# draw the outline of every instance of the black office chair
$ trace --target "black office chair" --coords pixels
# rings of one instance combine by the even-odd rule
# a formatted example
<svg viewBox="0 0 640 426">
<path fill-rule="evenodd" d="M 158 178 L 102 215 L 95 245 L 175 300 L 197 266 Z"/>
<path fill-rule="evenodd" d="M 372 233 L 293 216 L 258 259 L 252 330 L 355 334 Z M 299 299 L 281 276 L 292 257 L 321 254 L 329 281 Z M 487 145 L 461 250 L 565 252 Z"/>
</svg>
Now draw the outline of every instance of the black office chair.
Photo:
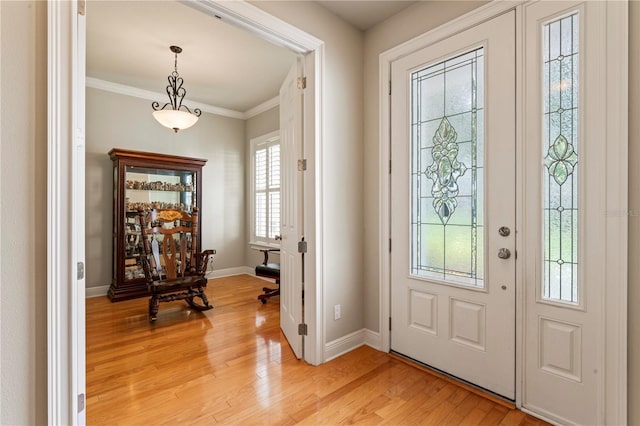
<svg viewBox="0 0 640 426">
<path fill-rule="evenodd" d="M 279 249 L 265 249 L 260 251 L 262 251 L 264 255 L 263 263 L 255 267 L 255 272 L 256 276 L 267 278 L 275 280 L 277 288 L 273 289 L 274 288 L 264 287 L 263 290 L 264 294 L 259 295 L 257 300 L 266 305 L 267 299 L 280 294 L 280 263 L 269 263 L 269 252 L 279 252 Z"/>
</svg>

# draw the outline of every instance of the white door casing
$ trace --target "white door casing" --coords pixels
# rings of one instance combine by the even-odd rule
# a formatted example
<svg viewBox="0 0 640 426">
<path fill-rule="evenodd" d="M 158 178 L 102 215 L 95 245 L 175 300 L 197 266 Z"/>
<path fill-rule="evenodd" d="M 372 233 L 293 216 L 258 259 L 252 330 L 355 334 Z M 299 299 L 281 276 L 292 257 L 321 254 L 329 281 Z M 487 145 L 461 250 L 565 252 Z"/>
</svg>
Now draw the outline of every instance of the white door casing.
<svg viewBox="0 0 640 426">
<path fill-rule="evenodd" d="M 303 213 L 302 204 L 303 172 L 298 170 L 298 160 L 303 158 L 302 117 L 303 89 L 298 87 L 298 79 L 302 74 L 302 65 L 299 57 L 292 66 L 280 89 L 281 203 L 281 233 L 280 256 L 281 271 L 280 286 L 280 326 L 297 358 L 302 358 L 303 354 L 302 336 L 298 332 L 298 325 L 303 323 L 302 311 L 303 291 L 302 284 L 304 280 L 301 255 L 298 251 L 298 243 L 303 237 Z"/>
<path fill-rule="evenodd" d="M 85 48 L 86 44 L 84 2 L 55 2 L 48 5 L 48 79 L 49 83 L 48 112 L 48 132 L 47 235 L 48 252 L 47 256 L 48 396 L 48 424 L 82 424 L 86 423 L 85 396 L 85 280 L 84 275 L 85 247 L 84 212 L 85 148 Z"/>
<path fill-rule="evenodd" d="M 553 421 L 568 424 L 608 424 L 605 404 L 606 342 L 605 304 L 609 285 L 616 276 L 609 276 L 606 249 L 608 216 L 620 216 L 608 204 L 608 191 L 616 193 L 621 189 L 608 187 L 608 174 L 618 171 L 608 170 L 606 161 L 611 143 L 607 130 L 607 3 L 587 2 L 536 2 L 524 6 L 524 107 L 524 204 L 524 242 L 527 255 L 523 260 L 525 269 L 524 389 L 522 406 Z"/>
<path fill-rule="evenodd" d="M 503 237 L 497 232 L 500 227 L 515 229 L 515 23 L 515 12 L 505 14 L 392 62 L 391 129 L 392 134 L 391 211 L 391 349 L 511 399 L 515 398 L 515 260 L 513 256 L 503 259 L 497 257 L 498 250 L 505 249 L 515 253 L 515 231 Z M 412 85 L 412 79 L 425 78 L 424 100 L 412 107 Z M 457 106 L 443 100 L 463 94 L 469 96 Z M 415 154 L 411 139 L 420 139 L 420 154 Z M 411 184 L 418 189 L 420 202 L 412 195 Z M 462 62 L 461 57 L 470 52 L 477 57 Z M 472 96 L 472 81 L 477 81 L 478 93 Z M 447 174 L 447 170 L 457 168 L 457 176 Z M 457 265 L 468 269 L 455 269 L 454 260 Z M 440 163 L 441 154 L 448 159 Z M 470 188 L 478 184 L 477 193 Z M 441 238 L 437 248 L 432 244 Z M 419 109 L 420 118 L 413 119 Z M 445 71 L 440 68 L 444 60 Z"/>
</svg>

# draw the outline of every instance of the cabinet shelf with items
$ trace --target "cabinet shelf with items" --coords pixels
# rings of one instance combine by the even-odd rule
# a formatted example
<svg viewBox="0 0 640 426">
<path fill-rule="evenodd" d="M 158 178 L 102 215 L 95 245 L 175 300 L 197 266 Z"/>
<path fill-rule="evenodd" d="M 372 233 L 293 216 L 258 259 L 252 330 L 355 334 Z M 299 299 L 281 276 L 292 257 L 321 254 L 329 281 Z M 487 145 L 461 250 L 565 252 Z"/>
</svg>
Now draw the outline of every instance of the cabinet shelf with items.
<svg viewBox="0 0 640 426">
<path fill-rule="evenodd" d="M 108 153 L 113 163 L 114 194 L 113 205 L 113 276 L 108 295 L 113 302 L 148 295 L 140 257 L 142 252 L 140 223 L 138 217 L 138 210 L 161 209 L 175 209 L 192 212 L 194 207 L 201 209 L 202 177 L 202 169 L 208 160 L 119 149 L 115 148 Z M 201 235 L 200 228 L 197 236 Z"/>
</svg>

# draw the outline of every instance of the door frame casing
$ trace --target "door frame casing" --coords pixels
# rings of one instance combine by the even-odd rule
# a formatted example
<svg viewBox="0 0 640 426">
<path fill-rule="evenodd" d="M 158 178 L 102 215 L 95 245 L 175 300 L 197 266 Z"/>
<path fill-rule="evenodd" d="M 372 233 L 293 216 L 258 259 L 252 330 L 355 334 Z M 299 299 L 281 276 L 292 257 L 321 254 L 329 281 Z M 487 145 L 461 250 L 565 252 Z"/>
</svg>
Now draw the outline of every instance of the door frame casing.
<svg viewBox="0 0 640 426">
<path fill-rule="evenodd" d="M 78 271 L 80 262 L 84 263 L 84 143 L 85 17 L 78 13 L 78 1 L 66 2 L 49 2 L 47 9 L 48 19 L 48 66 L 47 211 L 47 415 L 49 424 L 85 424 L 85 372 L 85 278 Z"/>
<path fill-rule="evenodd" d="M 78 40 L 82 43 L 87 39 L 83 28 L 77 26 L 78 2 L 55 2 L 48 3 L 48 135 L 47 280 L 47 340 L 48 424 L 84 424 L 84 409 L 78 413 L 79 395 L 85 393 L 84 374 L 84 341 L 80 334 L 84 334 L 84 280 L 80 289 L 76 277 L 76 262 L 80 261 L 77 241 L 85 237 L 76 233 L 71 219 L 74 205 L 72 195 L 79 187 L 77 147 L 80 143 L 84 150 L 84 129 L 78 132 L 76 116 L 84 116 L 84 108 L 80 106 L 79 95 L 74 86 L 79 71 Z M 324 285 L 323 262 L 324 254 L 323 201 L 324 67 L 324 42 L 260 9 L 244 1 L 231 2 L 203 0 L 198 2 L 183 2 L 211 14 L 219 14 L 230 21 L 270 41 L 300 53 L 307 53 L 307 61 L 314 64 L 308 71 L 304 105 L 304 151 L 308 166 L 305 177 L 304 206 L 305 240 L 309 243 L 305 259 L 306 287 L 305 319 L 308 324 L 308 335 L 304 340 L 305 360 L 314 365 L 323 364 L 325 335 L 324 316 Z"/>
<path fill-rule="evenodd" d="M 605 344 L 604 387 L 601 393 L 607 424 L 627 424 L 627 293 L 628 165 L 627 161 L 628 143 L 628 2 L 607 2 L 607 67 L 607 139 L 606 180 L 607 198 L 606 253 L 607 275 L 610 280 L 607 284 L 607 298 L 605 302 L 603 343 Z M 516 188 L 516 229 L 523 229 L 526 217 L 523 205 L 524 170 L 523 143 L 524 139 L 523 118 L 524 93 L 523 86 L 523 18 L 522 5 L 529 2 L 522 0 L 507 2 L 496 0 L 384 52 L 379 56 L 379 118 L 379 186 L 380 190 L 379 213 L 379 301 L 379 347 L 387 353 L 390 349 L 390 302 L 391 298 L 390 267 L 390 225 L 391 211 L 390 196 L 391 110 L 389 90 L 392 62 L 510 10 L 516 10 Z M 524 315 L 525 305 L 524 284 L 526 280 L 523 262 L 516 259 L 516 405 L 522 409 L 524 344 L 523 335 L 525 328 Z M 521 259 L 527 255 L 523 239 L 517 238 L 516 249 Z"/>
</svg>

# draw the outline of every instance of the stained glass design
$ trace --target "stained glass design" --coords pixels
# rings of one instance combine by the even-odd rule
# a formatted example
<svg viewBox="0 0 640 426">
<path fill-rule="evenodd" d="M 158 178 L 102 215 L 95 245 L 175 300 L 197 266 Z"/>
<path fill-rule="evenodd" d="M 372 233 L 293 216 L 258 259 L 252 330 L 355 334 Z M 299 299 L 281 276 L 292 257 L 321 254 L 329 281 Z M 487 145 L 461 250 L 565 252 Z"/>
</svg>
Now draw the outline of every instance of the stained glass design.
<svg viewBox="0 0 640 426">
<path fill-rule="evenodd" d="M 455 211 L 457 204 L 457 196 L 459 192 L 459 187 L 457 183 L 458 178 L 464 174 L 467 168 L 465 164 L 458 161 L 459 147 L 457 143 L 457 133 L 446 117 L 443 117 L 434 137 L 433 136 L 434 145 L 432 149 L 433 164 L 427 168 L 426 174 L 434 182 L 430 193 L 434 196 L 433 205 L 444 226 L 446 225 L 450 217 Z"/>
<path fill-rule="evenodd" d="M 543 233 L 544 237 L 543 260 L 543 298 L 561 302 L 578 303 L 578 175 L 579 169 L 578 100 L 579 88 L 578 13 L 548 23 L 543 26 L 543 153 Z"/>
<path fill-rule="evenodd" d="M 411 273 L 416 276 L 476 287 L 483 287 L 484 265 L 484 225 L 483 221 L 484 179 L 483 169 L 484 64 L 483 48 L 479 48 L 415 72 L 411 76 Z"/>
</svg>

